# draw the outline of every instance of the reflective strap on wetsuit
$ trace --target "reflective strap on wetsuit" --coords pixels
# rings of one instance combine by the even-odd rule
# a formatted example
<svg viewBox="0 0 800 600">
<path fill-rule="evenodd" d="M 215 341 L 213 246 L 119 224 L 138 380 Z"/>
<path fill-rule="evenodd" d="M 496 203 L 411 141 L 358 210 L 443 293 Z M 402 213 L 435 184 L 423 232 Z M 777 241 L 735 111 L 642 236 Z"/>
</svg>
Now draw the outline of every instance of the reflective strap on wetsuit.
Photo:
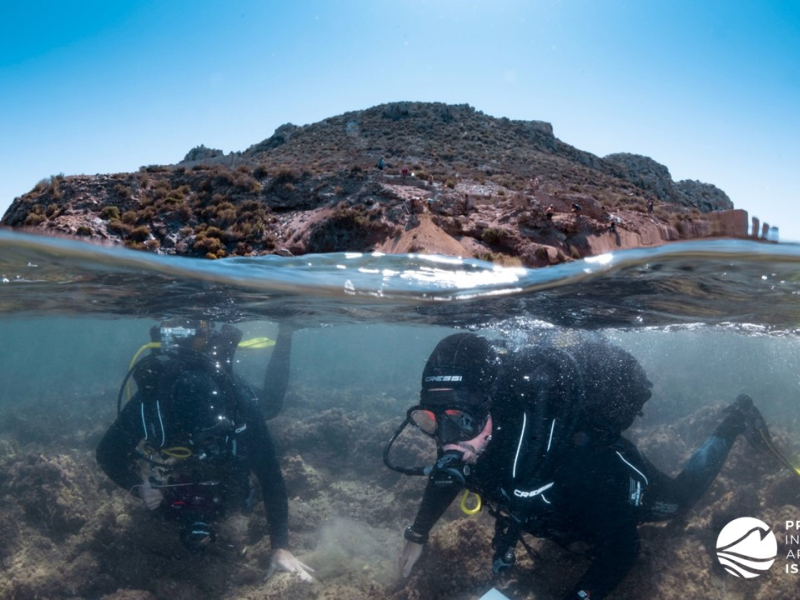
<svg viewBox="0 0 800 600">
<path fill-rule="evenodd" d="M 158 400 L 156 402 L 157 411 L 159 422 L 161 428 L 162 436 L 161 446 L 163 447 L 165 443 L 166 436 L 165 435 L 165 430 L 162 416 L 160 408 L 160 404 Z"/>
<path fill-rule="evenodd" d="M 650 484 L 647 478 L 643 473 L 627 460 L 624 457 L 619 451 L 615 451 L 616 453 L 623 462 L 641 476 L 644 480 L 646 484 Z"/>
<path fill-rule="evenodd" d="M 140 410 L 144 435 L 144 439 L 147 441 L 149 439 L 148 434 L 145 416 L 144 412 L 145 410 L 144 403 L 140 403 Z"/>
<path fill-rule="evenodd" d="M 523 424 L 513 465 L 512 473 L 512 477 L 516 478 L 517 463 L 524 439 L 527 422 L 527 413 L 523 412 Z"/>
</svg>

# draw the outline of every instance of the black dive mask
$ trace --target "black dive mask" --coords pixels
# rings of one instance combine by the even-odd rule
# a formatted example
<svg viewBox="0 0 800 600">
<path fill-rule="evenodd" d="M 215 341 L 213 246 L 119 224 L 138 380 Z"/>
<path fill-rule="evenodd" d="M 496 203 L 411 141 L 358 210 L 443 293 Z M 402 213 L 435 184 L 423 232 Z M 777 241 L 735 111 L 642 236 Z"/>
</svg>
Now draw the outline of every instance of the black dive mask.
<svg viewBox="0 0 800 600">
<path fill-rule="evenodd" d="M 406 418 L 396 430 L 385 447 L 383 455 L 385 464 L 388 468 L 407 475 L 430 476 L 432 481 L 438 485 L 456 485 L 463 486 L 470 473 L 470 466 L 464 462 L 462 452 L 454 449 L 441 452 L 443 446 L 474 439 L 484 430 L 489 417 L 488 411 L 470 411 L 459 408 L 450 408 L 438 407 L 433 409 L 418 405 L 408 409 Z M 440 456 L 435 464 L 423 467 L 403 467 L 392 463 L 389 456 L 392 445 L 409 424 L 435 440 L 440 451 Z"/>
<path fill-rule="evenodd" d="M 458 408 L 437 408 L 432 410 L 419 405 L 410 408 L 407 414 L 407 419 L 421 431 L 427 435 L 436 439 L 440 447 L 458 442 L 471 440 L 478 436 L 486 425 L 488 418 L 488 412 L 482 411 L 469 411 Z"/>
<path fill-rule="evenodd" d="M 177 318 L 163 321 L 157 331 L 152 333 L 150 337 L 156 337 L 161 344 L 161 351 L 165 353 L 172 352 L 182 348 L 190 349 L 199 352 L 203 352 L 208 344 L 211 331 L 211 326 L 208 321 L 184 319 Z"/>
<path fill-rule="evenodd" d="M 473 333 L 456 333 L 441 340 L 431 354 L 422 373 L 420 396 L 420 404 L 409 409 L 405 419 L 392 436 L 384 450 L 384 463 L 391 469 L 409 475 L 430 475 L 433 483 L 456 483 L 462 486 L 471 468 L 464 462 L 464 453 L 458 449 L 457 444 L 476 439 L 486 427 L 488 422 L 490 401 L 493 396 L 499 368 L 497 353 L 488 340 Z M 437 441 L 438 461 L 432 466 L 408 468 L 392 464 L 389 458 L 390 448 L 409 423 Z"/>
</svg>

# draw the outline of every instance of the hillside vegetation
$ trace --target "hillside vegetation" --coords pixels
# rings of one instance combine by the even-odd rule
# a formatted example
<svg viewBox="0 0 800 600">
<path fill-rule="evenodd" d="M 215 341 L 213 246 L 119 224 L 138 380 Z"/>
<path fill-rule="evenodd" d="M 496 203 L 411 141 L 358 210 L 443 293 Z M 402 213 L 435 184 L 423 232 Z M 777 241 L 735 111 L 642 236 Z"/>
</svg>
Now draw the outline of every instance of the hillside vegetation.
<svg viewBox="0 0 800 600">
<path fill-rule="evenodd" d="M 179 164 L 145 166 L 135 173 L 51 177 L 14 201 L 0 223 L 6 226 L 56 232 L 156 252 L 213 258 L 278 253 L 283 255 L 343 251 L 440 252 L 535 267 L 573 259 L 612 247 L 628 247 L 709 235 L 746 235 L 746 214 L 714 215 L 734 208 L 728 196 L 713 185 L 692 181 L 673 182 L 667 168 L 646 157 L 622 153 L 601 158 L 571 146 L 554 137 L 552 125 L 539 121 L 518 121 L 488 116 L 467 105 L 397 102 L 335 116 L 307 126 L 282 125 L 272 136 L 243 151 L 228 154 L 202 146 L 192 149 Z"/>
</svg>

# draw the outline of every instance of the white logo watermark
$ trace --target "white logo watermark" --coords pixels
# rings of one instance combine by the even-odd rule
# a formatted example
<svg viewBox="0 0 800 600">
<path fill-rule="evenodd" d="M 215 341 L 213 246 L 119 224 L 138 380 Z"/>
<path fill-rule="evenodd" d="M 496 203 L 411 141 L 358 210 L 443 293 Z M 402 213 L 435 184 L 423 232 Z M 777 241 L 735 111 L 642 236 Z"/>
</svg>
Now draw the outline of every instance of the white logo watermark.
<svg viewBox="0 0 800 600">
<path fill-rule="evenodd" d="M 754 578 L 767 571 L 773 564 L 778 555 L 777 539 L 769 526 L 760 520 L 752 517 L 742 517 L 732 521 L 723 528 L 718 537 L 716 547 L 718 559 L 727 572 L 738 577 L 749 578 Z"/>
</svg>

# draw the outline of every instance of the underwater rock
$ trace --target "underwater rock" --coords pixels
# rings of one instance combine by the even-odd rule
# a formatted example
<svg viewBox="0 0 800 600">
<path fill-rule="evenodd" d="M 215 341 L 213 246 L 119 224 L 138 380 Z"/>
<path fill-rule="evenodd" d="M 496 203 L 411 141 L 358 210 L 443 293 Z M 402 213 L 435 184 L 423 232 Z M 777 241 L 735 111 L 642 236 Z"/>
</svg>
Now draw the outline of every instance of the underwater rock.
<svg viewBox="0 0 800 600">
<path fill-rule="evenodd" d="M 96 480 L 94 476 L 94 468 L 87 465 L 79 465 L 76 459 L 65 454 L 60 454 L 49 456 L 36 452 L 31 452 L 12 467 L 12 476 L 9 486 L 17 501 L 24 509 L 26 517 L 32 524 L 40 525 L 55 538 L 77 533 L 91 516 L 91 496 L 96 495 Z"/>
<path fill-rule="evenodd" d="M 491 537 L 493 530 L 487 523 L 480 525 L 476 519 L 470 518 L 450 522 L 437 527 L 432 534 L 429 544 L 416 568 L 409 577 L 403 589 L 391 596 L 392 600 L 410 600 L 416 598 L 469 598 L 476 590 L 484 587 L 488 589 L 492 577 L 491 566 Z"/>
<path fill-rule="evenodd" d="M 318 472 L 303 461 L 302 457 L 298 455 L 285 457 L 282 463 L 282 469 L 288 492 L 290 497 L 308 500 L 317 497 L 324 486 L 325 482 Z"/>
<path fill-rule="evenodd" d="M 292 420 L 288 422 L 275 433 L 276 442 L 285 453 L 294 452 L 301 448 L 304 459 L 314 464 L 325 464 L 331 469 L 342 469 L 347 466 L 358 437 L 357 433 L 365 428 L 366 423 L 357 416 L 338 408 L 315 412 L 299 420 Z"/>
<path fill-rule="evenodd" d="M 91 596 L 115 587 L 113 579 L 107 574 L 96 575 L 100 569 L 100 562 L 98 556 L 91 552 L 84 551 L 65 565 L 62 571 L 62 582 L 65 589 L 77 596 Z"/>
<path fill-rule="evenodd" d="M 352 404 L 348 391 L 321 390 L 290 406 L 269 425 L 283 457 L 282 466 L 290 496 L 290 541 L 294 555 L 317 570 L 317 581 L 308 585 L 289 573 L 278 573 L 264 581 L 271 557 L 267 523 L 260 503 L 247 515 L 233 514 L 218 526 L 219 541 L 204 555 L 191 555 L 181 546 L 174 527 L 143 507 L 141 502 L 108 481 L 97 468 L 87 440 L 96 438 L 95 427 L 79 427 L 81 439 L 59 436 L 64 423 L 55 418 L 40 421 L 42 431 L 35 441 L 15 439 L 13 426 L 3 431 L 0 447 L 0 598 L 12 600 L 175 600 L 304 599 L 475 600 L 493 586 L 517 600 L 552 600 L 562 597 L 590 564 L 580 548 L 562 549 L 554 543 L 525 536 L 533 557 L 518 545 L 516 568 L 495 579 L 491 573 L 493 519 L 485 512 L 468 518 L 454 502 L 431 534 L 431 542 L 408 580 L 400 579 L 394 561 L 403 544 L 402 531 L 413 519 L 428 478 L 401 476 L 382 465 L 382 449 L 403 416 L 397 402 L 388 400 L 378 413 L 370 403 Z M 796 580 L 776 573 L 747 582 L 735 580 L 721 569 L 716 558 L 714 532 L 735 517 L 748 514 L 776 523 L 794 519 L 800 505 L 800 479 L 739 439 L 712 488 L 681 522 L 640 525 L 641 552 L 631 572 L 614 593 L 614 600 L 642 600 L 642 590 L 659 599 L 732 597 L 762 600 L 796 597 Z M 702 406 L 676 422 L 652 421 L 626 432 L 656 466 L 673 475 L 692 452 L 718 426 L 725 403 Z M 436 448 L 429 438 L 411 430 L 399 437 L 391 455 L 395 463 L 410 466 L 429 464 Z M 780 426 L 772 428 L 773 441 L 791 457 L 798 447 Z"/>
</svg>

